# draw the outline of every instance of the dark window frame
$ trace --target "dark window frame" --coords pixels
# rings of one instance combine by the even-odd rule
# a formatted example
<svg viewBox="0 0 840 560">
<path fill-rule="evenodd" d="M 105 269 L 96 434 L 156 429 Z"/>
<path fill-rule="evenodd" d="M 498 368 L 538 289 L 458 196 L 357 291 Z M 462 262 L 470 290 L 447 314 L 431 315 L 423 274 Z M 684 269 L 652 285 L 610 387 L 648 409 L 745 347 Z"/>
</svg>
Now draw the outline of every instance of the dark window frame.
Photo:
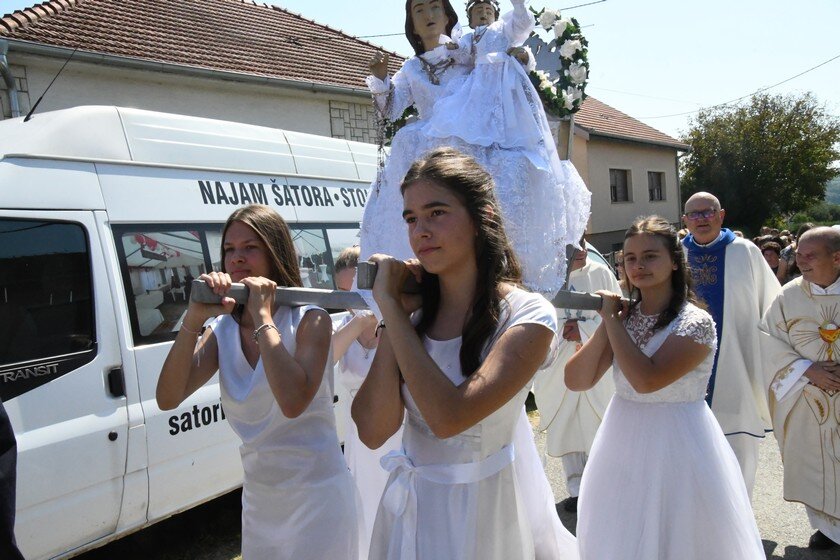
<svg viewBox="0 0 840 560">
<path fill-rule="evenodd" d="M 609 168 L 610 195 L 611 199 L 611 203 L 633 203 L 631 171 L 629 169 L 613 168 Z M 618 173 L 622 173 L 625 179 L 624 184 L 624 193 L 627 198 L 620 199 L 618 198 L 619 192 L 619 187 L 617 178 Z M 614 182 L 614 176 L 616 179 Z"/>
<path fill-rule="evenodd" d="M 661 202 L 666 201 L 666 196 L 665 173 L 660 171 L 648 171 L 648 186 L 649 202 Z M 659 178 L 659 184 L 654 186 L 652 179 L 655 176 Z"/>
</svg>

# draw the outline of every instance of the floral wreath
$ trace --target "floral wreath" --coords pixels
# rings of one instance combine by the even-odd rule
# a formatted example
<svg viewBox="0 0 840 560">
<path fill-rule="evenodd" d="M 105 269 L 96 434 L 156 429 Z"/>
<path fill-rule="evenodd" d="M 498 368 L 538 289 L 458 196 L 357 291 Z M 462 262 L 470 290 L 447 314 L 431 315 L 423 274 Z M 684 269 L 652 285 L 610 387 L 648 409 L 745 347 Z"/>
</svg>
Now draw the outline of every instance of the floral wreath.
<svg viewBox="0 0 840 560">
<path fill-rule="evenodd" d="M 588 42 L 581 32 L 581 28 L 576 19 L 562 18 L 558 10 L 543 9 L 539 11 L 530 8 L 534 15 L 537 25 L 546 32 L 553 32 L 554 37 L 547 45 L 551 52 L 559 52 L 560 65 L 557 70 L 558 78 L 553 81 L 548 73 L 540 70 L 530 72 L 529 77 L 537 90 L 548 112 L 562 118 L 569 116 L 578 111 L 587 96 L 585 90 L 589 78 Z"/>
</svg>

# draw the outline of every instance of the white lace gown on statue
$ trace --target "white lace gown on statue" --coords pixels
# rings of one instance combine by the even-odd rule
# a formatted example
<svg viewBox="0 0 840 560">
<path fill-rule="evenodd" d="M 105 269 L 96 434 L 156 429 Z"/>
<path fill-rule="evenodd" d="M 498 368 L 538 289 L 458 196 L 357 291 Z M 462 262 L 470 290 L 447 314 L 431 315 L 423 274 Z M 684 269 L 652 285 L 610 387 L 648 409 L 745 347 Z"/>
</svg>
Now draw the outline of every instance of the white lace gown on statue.
<svg viewBox="0 0 840 560">
<path fill-rule="evenodd" d="M 716 338 L 714 324 L 709 314 L 687 303 L 669 325 L 650 336 L 650 330 L 656 319 L 636 312 L 628 319 L 627 329 L 646 356 L 653 356 L 670 334 L 686 337 L 710 347 L 711 351 L 699 366 L 667 387 L 649 394 L 640 394 L 633 389 L 615 361 L 612 367 L 616 390 L 594 442 L 581 484 L 577 531 L 582 560 L 706 560 L 763 560 L 765 555 L 738 462 L 720 427 L 704 399 L 714 357 Z"/>
<path fill-rule="evenodd" d="M 513 458 L 518 451 L 514 441 L 528 387 L 524 387 L 514 398 L 476 425 L 457 435 L 446 439 L 436 437 L 426 423 L 405 385 L 402 393 L 406 404 L 406 421 L 403 438 L 404 452 L 387 455 L 382 462 L 391 473 L 376 520 L 369 558 L 373 560 L 531 560 L 536 557 L 554 560 L 575 560 L 577 556 L 576 541 L 558 522 L 553 502 L 539 511 L 530 511 L 522 486 L 536 483 L 516 472 L 518 467 Z M 550 304 L 542 297 L 515 289 L 507 296 L 503 311 L 510 310 L 497 335 L 514 325 L 531 323 L 543 325 L 556 332 L 556 317 Z M 459 358 L 461 338 L 439 342 L 425 337 L 424 345 L 435 362 L 456 386 L 466 381 L 461 372 Z M 550 555 L 541 554 L 534 549 L 537 540 L 554 542 Z M 546 534 L 537 535 L 534 520 Z"/>
<path fill-rule="evenodd" d="M 376 186 L 366 206 L 361 233 L 361 257 L 366 258 L 377 251 L 404 259 L 412 256 L 402 217 L 403 203 L 399 188 L 411 164 L 434 148 L 450 145 L 475 158 L 493 177 L 508 236 L 522 265 L 524 282 L 531 289 L 553 296 L 565 281 L 565 245 L 577 243 L 585 229 L 590 209 L 590 193 L 570 162 L 560 162 L 540 99 L 519 62 L 504 53 L 507 45 L 521 43 L 533 29 L 533 17 L 527 14 L 521 0 L 517 0 L 515 16 L 507 17 L 487 29 L 478 45 L 482 54 L 475 59 L 476 67 L 471 73 L 469 64 L 454 64 L 440 76 L 440 85 L 432 84 L 418 57 L 411 57 L 390 82 L 368 77 L 368 83 L 381 110 L 386 108 L 387 93 L 393 85 L 388 117 L 395 120 L 412 102 L 418 109 L 421 118 L 396 133 L 380 185 Z M 423 55 L 428 62 L 440 61 L 449 56 L 465 63 L 464 50 L 470 50 L 471 38 L 457 51 L 449 51 L 443 46 Z"/>
</svg>

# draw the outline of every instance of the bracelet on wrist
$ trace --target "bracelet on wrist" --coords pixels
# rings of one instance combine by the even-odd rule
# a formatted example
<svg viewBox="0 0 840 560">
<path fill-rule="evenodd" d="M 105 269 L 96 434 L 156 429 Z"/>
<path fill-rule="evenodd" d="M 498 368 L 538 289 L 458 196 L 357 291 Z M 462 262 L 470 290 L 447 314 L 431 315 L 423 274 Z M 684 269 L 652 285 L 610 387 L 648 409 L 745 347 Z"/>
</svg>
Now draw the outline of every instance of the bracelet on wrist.
<svg viewBox="0 0 840 560">
<path fill-rule="evenodd" d="M 258 343 L 260 335 L 268 330 L 272 329 L 279 333 L 279 331 L 275 325 L 270 323 L 266 323 L 254 330 L 252 337 L 254 341 Z"/>
<path fill-rule="evenodd" d="M 377 337 L 378 338 L 380 331 L 386 328 L 385 322 L 384 320 L 380 320 L 375 329 L 374 333 L 375 337 Z"/>
<path fill-rule="evenodd" d="M 179 332 L 184 331 L 190 334 L 191 334 L 199 336 L 202 334 L 203 330 L 203 326 L 198 329 L 199 330 L 195 330 L 188 328 L 183 322 L 179 328 Z"/>
</svg>

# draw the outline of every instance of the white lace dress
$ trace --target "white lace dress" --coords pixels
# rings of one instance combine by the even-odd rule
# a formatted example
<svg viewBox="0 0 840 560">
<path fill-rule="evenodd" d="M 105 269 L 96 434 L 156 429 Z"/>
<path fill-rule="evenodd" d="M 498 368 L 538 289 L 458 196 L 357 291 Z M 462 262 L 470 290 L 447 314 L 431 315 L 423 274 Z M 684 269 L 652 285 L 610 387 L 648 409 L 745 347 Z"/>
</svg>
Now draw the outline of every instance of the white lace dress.
<svg viewBox="0 0 840 560">
<path fill-rule="evenodd" d="M 543 471 L 519 473 L 514 457 L 518 452 L 515 433 L 520 426 L 521 412 L 528 390 L 527 385 L 511 400 L 476 425 L 446 440 L 436 437 L 423 418 L 407 388 L 404 384 L 402 391 L 406 406 L 406 421 L 403 438 L 404 452 L 388 454 L 382 464 L 391 472 L 376 520 L 370 551 L 370 560 L 564 560 L 574 560 L 578 557 L 574 537 L 559 524 Z M 497 332 L 497 337 L 515 324 L 539 324 L 556 332 L 556 316 L 552 307 L 543 297 L 520 290 L 512 290 L 502 307 L 504 322 Z M 424 344 L 431 357 L 454 385 L 464 383 L 459 358 L 461 339 L 438 341 L 425 337 Z M 545 484 L 548 499 L 540 507 L 529 503 L 524 486 L 539 486 L 540 478 Z"/>
<path fill-rule="evenodd" d="M 669 335 L 686 337 L 709 347 L 711 351 L 699 366 L 667 387 L 649 394 L 636 393 L 615 361 L 613 365 L 616 394 L 609 406 L 593 445 L 581 484 L 577 531 L 582 560 L 706 560 L 763 560 L 765 555 L 738 462 L 721 429 L 704 399 L 714 357 L 716 338 L 714 324 L 709 314 L 687 303 L 676 318 L 666 327 L 654 333 L 649 330 L 657 319 L 635 312 L 628 320 L 627 329 L 646 355 L 653 356 Z"/>
<path fill-rule="evenodd" d="M 529 288 L 553 296 L 565 281 L 565 245 L 578 242 L 585 229 L 590 213 L 590 194 L 571 162 L 561 162 L 539 98 L 520 63 L 505 53 L 506 47 L 526 39 L 533 26 L 533 18 L 526 12 L 522 0 L 515 0 L 516 14 L 484 29 L 472 73 L 468 64 L 454 64 L 440 76 L 440 85 L 432 84 L 418 57 L 410 58 L 389 83 L 369 76 L 368 84 L 382 110 L 392 85 L 389 118 L 399 117 L 407 106 L 415 103 L 421 118 L 400 130 L 394 137 L 383 179 L 367 203 L 361 231 L 361 258 L 380 252 L 401 258 L 413 257 L 402 218 L 403 203 L 399 188 L 411 164 L 433 148 L 450 145 L 475 158 L 493 177 L 508 236 L 522 265 L 524 281 Z M 450 57 L 466 63 L 474 34 L 468 34 L 458 51 L 447 51 L 444 46 L 422 56 L 430 62 Z"/>
</svg>

